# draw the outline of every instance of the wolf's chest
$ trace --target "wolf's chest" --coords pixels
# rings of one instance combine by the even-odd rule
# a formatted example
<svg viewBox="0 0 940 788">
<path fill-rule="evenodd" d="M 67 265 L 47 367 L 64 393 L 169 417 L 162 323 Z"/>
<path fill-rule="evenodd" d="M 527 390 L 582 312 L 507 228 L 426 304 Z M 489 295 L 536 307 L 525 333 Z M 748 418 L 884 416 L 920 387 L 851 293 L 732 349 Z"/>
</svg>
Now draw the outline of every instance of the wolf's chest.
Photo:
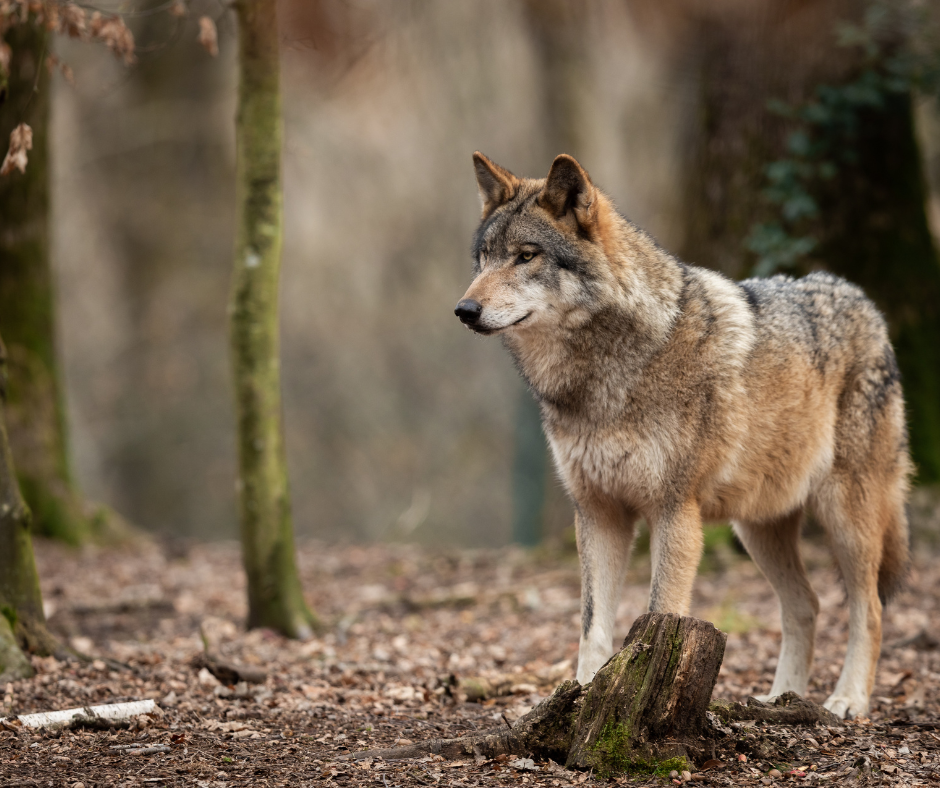
<svg viewBox="0 0 940 788">
<path fill-rule="evenodd" d="M 667 458 L 661 442 L 657 441 L 637 430 L 621 427 L 566 429 L 556 427 L 548 429 L 549 438 L 556 464 L 569 492 L 577 499 L 594 491 L 633 502 L 638 505 L 656 499 L 666 476 Z"/>
</svg>

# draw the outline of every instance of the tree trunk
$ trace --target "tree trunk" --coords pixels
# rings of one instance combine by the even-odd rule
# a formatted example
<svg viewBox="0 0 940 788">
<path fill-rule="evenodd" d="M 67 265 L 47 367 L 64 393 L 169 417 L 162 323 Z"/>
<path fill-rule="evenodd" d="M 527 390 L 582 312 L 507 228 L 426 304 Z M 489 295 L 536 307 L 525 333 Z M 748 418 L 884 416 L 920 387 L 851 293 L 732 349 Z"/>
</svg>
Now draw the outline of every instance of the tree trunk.
<svg viewBox="0 0 940 788">
<path fill-rule="evenodd" d="M 278 290 L 282 240 L 281 143 L 282 138 L 276 0 L 241 0 L 236 3 L 239 26 L 239 90 L 236 126 L 237 144 L 235 262 L 230 325 L 236 398 L 239 458 L 239 507 L 243 561 L 247 575 L 249 606 L 248 627 L 270 627 L 290 637 L 308 637 L 315 620 L 304 601 L 296 564 L 281 416 L 279 361 Z"/>
<path fill-rule="evenodd" d="M 683 258 L 740 278 L 750 274 L 756 260 L 743 243 L 754 225 L 779 218 L 780 208 L 758 198 L 767 187 L 766 166 L 789 156 L 786 142 L 794 124 L 768 110 L 768 99 L 778 99 L 796 108 L 812 99 L 818 85 L 839 86 L 856 77 L 862 65 L 857 48 L 836 46 L 836 31 L 839 20 L 859 19 L 864 9 L 860 0 L 827 0 L 812 4 L 797 4 L 787 0 L 770 0 L 766 3 L 738 6 L 718 4 L 691 26 L 692 39 L 676 50 L 693 54 L 700 90 L 686 184 L 686 236 L 681 252 Z M 820 215 L 813 223 L 813 236 L 820 244 L 790 272 L 801 276 L 813 268 L 826 268 L 861 286 L 886 315 L 897 354 L 908 407 L 912 453 L 921 483 L 940 481 L 940 310 L 940 261 L 930 233 L 925 210 L 926 194 L 909 95 L 886 94 L 883 107 L 860 113 L 857 138 L 848 141 L 856 162 L 839 164 L 838 177 L 817 186 Z"/>
<path fill-rule="evenodd" d="M 50 81 L 44 61 L 49 37 L 43 25 L 28 23 L 11 27 L 5 37 L 12 50 L 7 100 L 0 106 L 0 144 L 4 153 L 12 128 L 25 121 L 33 130 L 33 144 L 25 174 L 15 171 L 0 180 L 0 331 L 6 339 L 11 372 L 7 408 L 8 439 L 16 457 L 21 490 L 32 513 L 34 532 L 76 544 L 87 540 L 95 529 L 110 524 L 108 509 L 90 509 L 75 488 L 69 468 L 65 420 L 55 338 L 55 302 L 49 256 L 49 177 L 48 144 Z"/>
<path fill-rule="evenodd" d="M 38 576 L 35 565 L 30 533 L 30 513 L 20 493 L 5 426 L 5 406 L 7 383 L 5 346 L 0 338 L 0 615 L 0 682 L 32 675 L 32 668 L 22 651 L 43 655 L 56 652 L 59 647 L 46 627 Z"/>
</svg>

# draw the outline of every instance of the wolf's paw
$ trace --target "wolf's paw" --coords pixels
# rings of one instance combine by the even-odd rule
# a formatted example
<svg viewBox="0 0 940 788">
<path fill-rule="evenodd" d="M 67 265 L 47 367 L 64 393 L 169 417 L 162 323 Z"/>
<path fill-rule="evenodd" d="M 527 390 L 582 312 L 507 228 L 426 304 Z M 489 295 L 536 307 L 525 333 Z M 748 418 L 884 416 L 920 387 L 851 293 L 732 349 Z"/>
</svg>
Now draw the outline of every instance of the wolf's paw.
<svg viewBox="0 0 940 788">
<path fill-rule="evenodd" d="M 778 696 L 771 694 L 767 694 L 763 695 L 758 695 L 752 696 L 757 700 L 764 703 L 771 703 Z"/>
<path fill-rule="evenodd" d="M 827 699 L 823 705 L 824 707 L 835 715 L 843 719 L 847 719 L 866 714 L 868 707 L 868 699 L 865 697 L 854 697 L 834 694 Z"/>
</svg>

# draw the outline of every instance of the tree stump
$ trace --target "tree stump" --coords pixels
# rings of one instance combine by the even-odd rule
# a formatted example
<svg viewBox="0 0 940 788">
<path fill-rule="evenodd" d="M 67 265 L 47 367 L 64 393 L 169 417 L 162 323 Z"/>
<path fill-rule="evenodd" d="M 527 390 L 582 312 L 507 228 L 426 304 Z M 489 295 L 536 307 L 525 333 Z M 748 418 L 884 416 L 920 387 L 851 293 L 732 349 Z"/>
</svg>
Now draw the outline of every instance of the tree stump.
<svg viewBox="0 0 940 788">
<path fill-rule="evenodd" d="M 633 765 L 689 756 L 704 731 L 707 710 L 723 657 L 726 637 L 709 622 L 670 614 L 648 613 L 636 620 L 622 647 L 583 690 L 566 760 L 567 768 L 593 768 L 601 774 L 622 773 Z"/>
<path fill-rule="evenodd" d="M 591 768 L 601 776 L 637 771 L 652 771 L 656 765 L 674 758 L 702 756 L 701 738 L 705 730 L 708 706 L 723 657 L 726 635 L 706 621 L 669 614 L 647 613 L 636 620 L 621 649 L 598 672 L 592 682 L 585 686 L 566 680 L 555 692 L 510 727 L 456 739 L 440 739 L 402 747 L 349 754 L 350 760 L 371 757 L 398 759 L 437 754 L 452 758 L 480 755 L 491 758 L 504 753 L 527 754 L 566 763 L 567 768 Z"/>
</svg>

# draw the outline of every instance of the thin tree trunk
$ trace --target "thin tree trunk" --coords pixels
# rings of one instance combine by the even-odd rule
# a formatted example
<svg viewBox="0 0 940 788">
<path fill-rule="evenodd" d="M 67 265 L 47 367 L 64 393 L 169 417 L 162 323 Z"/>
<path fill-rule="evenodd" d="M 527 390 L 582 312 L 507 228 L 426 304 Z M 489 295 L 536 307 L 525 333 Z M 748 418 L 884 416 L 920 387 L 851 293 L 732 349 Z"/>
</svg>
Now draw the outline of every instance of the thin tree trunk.
<svg viewBox="0 0 940 788">
<path fill-rule="evenodd" d="M 248 581 L 249 627 L 269 627 L 291 637 L 307 637 L 315 620 L 303 598 L 296 563 L 281 416 L 279 361 L 278 293 L 282 235 L 281 148 L 282 133 L 279 82 L 279 55 L 275 0 L 241 0 L 236 4 L 239 26 L 239 89 L 237 121 L 236 228 L 234 276 L 230 325 L 236 395 L 239 459 L 239 506 L 243 559 Z"/>
<path fill-rule="evenodd" d="M 5 152 L 11 130 L 21 122 L 31 126 L 33 144 L 25 174 L 16 171 L 0 179 L 0 330 L 6 339 L 11 371 L 7 410 L 9 441 L 17 461 L 21 490 L 32 513 L 34 532 L 77 544 L 87 540 L 94 530 L 116 524 L 106 507 L 89 508 L 74 485 L 69 466 L 62 389 L 56 352 L 54 287 L 49 257 L 49 182 L 48 141 L 50 82 L 44 62 L 49 38 L 43 25 L 28 23 L 11 27 L 5 37 L 12 50 L 7 100 L 0 106 L 0 148 Z"/>
<path fill-rule="evenodd" d="M 56 652 L 59 648 L 56 641 L 47 630 L 42 605 L 42 600 L 32 547 L 30 532 L 30 513 L 20 493 L 5 425 L 5 403 L 7 386 L 6 353 L 3 343 L 0 338 L 0 682 L 32 675 L 32 667 L 22 651 L 43 655 Z"/>
</svg>

